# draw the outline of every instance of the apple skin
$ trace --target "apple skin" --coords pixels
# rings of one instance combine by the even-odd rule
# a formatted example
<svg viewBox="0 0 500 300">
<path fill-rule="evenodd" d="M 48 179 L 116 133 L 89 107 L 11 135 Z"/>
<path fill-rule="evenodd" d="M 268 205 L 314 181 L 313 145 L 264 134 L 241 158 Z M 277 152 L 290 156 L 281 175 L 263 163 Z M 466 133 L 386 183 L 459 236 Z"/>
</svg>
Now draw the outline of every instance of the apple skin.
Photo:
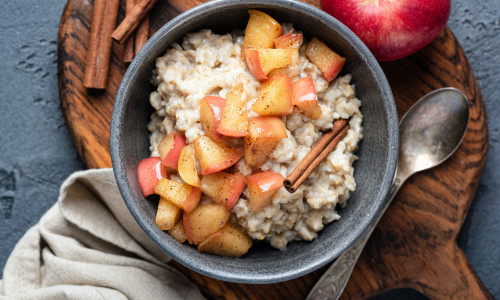
<svg viewBox="0 0 500 300">
<path fill-rule="evenodd" d="M 153 194 L 155 185 L 163 178 L 167 177 L 167 168 L 161 163 L 161 159 L 158 157 L 150 157 L 140 161 L 137 168 L 137 175 L 140 188 L 143 193 L 144 197 L 146 197 Z"/>
<path fill-rule="evenodd" d="M 445 26 L 450 13 L 450 0 L 321 0 L 321 8 L 348 27 L 366 44 L 378 61 L 391 61 L 403 58 L 419 50 L 431 42 L 442 30 Z"/>
</svg>

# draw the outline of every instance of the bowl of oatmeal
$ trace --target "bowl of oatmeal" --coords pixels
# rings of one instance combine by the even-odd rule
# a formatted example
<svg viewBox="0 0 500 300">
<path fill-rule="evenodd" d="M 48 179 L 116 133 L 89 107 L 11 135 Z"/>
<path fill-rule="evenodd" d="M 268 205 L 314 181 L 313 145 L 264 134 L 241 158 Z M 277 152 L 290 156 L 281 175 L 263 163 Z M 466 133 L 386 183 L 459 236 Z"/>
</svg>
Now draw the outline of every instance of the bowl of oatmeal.
<svg viewBox="0 0 500 300">
<path fill-rule="evenodd" d="M 329 15 L 300 1 L 211 1 L 185 12 L 161 28 L 148 42 L 127 70 L 116 97 L 111 126 L 111 154 L 116 179 L 124 200 L 136 220 L 146 233 L 160 248 L 177 261 L 198 272 L 222 280 L 247 283 L 272 283 L 299 277 L 328 263 L 343 253 L 365 230 L 382 204 L 394 175 L 398 149 L 398 126 L 395 105 L 388 83 L 379 65 L 364 44 L 346 27 Z M 250 44 L 244 34 L 249 22 L 249 10 L 261 12 L 273 18 L 283 30 L 277 35 L 300 34 L 302 40 L 286 66 L 278 65 L 271 71 L 256 70 L 245 49 L 261 49 Z M 293 171 L 321 137 L 339 119 L 348 120 L 349 129 L 335 148 L 293 194 L 278 184 Z M 228 231 L 244 237 L 244 251 L 238 253 L 238 258 L 214 255 L 206 234 L 192 233 L 192 228 L 217 226 L 195 217 L 218 210 Z M 271 84 L 296 91 L 306 81 L 314 86 L 317 99 L 313 107 L 294 102 L 293 107 L 272 102 L 280 97 L 281 93 L 266 90 Z M 183 216 L 175 219 L 176 226 L 183 219 L 188 242 L 180 243 L 171 219 L 158 224 L 159 206 L 165 198 L 175 201 L 183 192 L 186 196 L 174 209 Z M 332 74 L 309 54 L 316 39 L 346 60 L 338 74 Z M 246 119 L 217 120 L 217 130 L 212 131 L 214 125 L 206 120 L 203 106 L 225 114 L 229 103 L 242 103 Z M 151 166 L 153 162 L 171 168 L 161 177 L 162 187 L 146 188 L 138 168 L 142 165 Z M 195 161 L 195 174 L 188 174 L 178 155 Z M 270 126 L 261 124 L 275 124 L 263 143 L 256 137 Z M 173 152 L 163 153 L 165 143 L 171 149 L 186 149 L 171 158 Z M 157 193 L 161 198 L 147 197 L 150 193 Z M 220 152 L 226 156 L 213 155 Z"/>
</svg>

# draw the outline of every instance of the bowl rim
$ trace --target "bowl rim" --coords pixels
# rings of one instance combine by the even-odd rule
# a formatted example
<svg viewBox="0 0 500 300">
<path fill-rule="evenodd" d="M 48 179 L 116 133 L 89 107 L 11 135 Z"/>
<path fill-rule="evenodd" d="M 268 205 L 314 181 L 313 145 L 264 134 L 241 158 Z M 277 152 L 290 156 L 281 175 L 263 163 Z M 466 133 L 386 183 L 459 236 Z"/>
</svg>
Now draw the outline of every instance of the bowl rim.
<svg viewBox="0 0 500 300">
<path fill-rule="evenodd" d="M 125 203 L 135 220 L 150 239 L 164 252 L 178 262 L 192 270 L 207 276 L 221 280 L 232 282 L 258 284 L 280 282 L 300 277 L 322 267 L 344 253 L 367 229 L 374 221 L 383 204 L 391 186 L 396 169 L 399 150 L 399 132 L 397 110 L 389 83 L 380 65 L 365 44 L 348 28 L 332 16 L 314 6 L 295 0 L 213 0 L 194 7 L 180 14 L 161 27 L 147 42 L 129 66 L 120 84 L 114 103 L 111 122 L 110 147 L 113 170 L 118 187 Z M 334 29 L 347 40 L 351 42 L 352 46 L 356 49 L 377 78 L 377 82 L 381 91 L 381 96 L 385 99 L 388 137 L 388 153 L 386 169 L 383 176 L 377 198 L 383 198 L 374 205 L 373 213 L 367 218 L 368 222 L 364 223 L 358 234 L 354 234 L 341 248 L 338 255 L 325 255 L 313 263 L 309 264 L 305 267 L 294 269 L 290 268 L 283 272 L 278 272 L 257 277 L 240 272 L 233 273 L 229 272 L 214 271 L 200 266 L 197 260 L 185 260 L 183 256 L 156 241 L 162 238 L 149 228 L 147 223 L 138 217 L 139 211 L 133 204 L 134 196 L 129 188 L 124 165 L 120 159 L 119 145 L 116 141 L 119 134 L 117 123 L 124 110 L 123 100 L 128 87 L 127 83 L 139 69 L 143 67 L 142 61 L 146 58 L 148 50 L 152 48 L 171 30 L 201 15 L 213 12 L 222 8 L 230 8 L 238 5 L 265 6 L 286 6 L 300 11 L 310 15 Z"/>
</svg>

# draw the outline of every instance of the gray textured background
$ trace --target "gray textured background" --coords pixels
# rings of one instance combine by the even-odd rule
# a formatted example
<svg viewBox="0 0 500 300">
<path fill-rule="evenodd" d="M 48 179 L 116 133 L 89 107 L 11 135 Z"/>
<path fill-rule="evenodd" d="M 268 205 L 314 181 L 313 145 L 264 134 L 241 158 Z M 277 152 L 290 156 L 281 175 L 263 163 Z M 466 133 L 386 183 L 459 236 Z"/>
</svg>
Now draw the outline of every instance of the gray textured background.
<svg viewBox="0 0 500 300">
<path fill-rule="evenodd" d="M 60 184 L 72 172 L 84 168 L 70 137 L 60 109 L 57 87 L 57 34 L 59 19 L 65 4 L 63 0 L 2 0 L 0 6 L 0 70 L 0 169 L 0 269 L 3 270 L 8 255 L 26 230 L 37 222 L 42 214 L 56 201 Z M 489 150 L 485 170 L 476 196 L 459 237 L 459 244 L 488 289 L 496 298 L 500 298 L 500 200 L 500 163 L 499 159 L 500 141 L 499 79 L 500 67 L 500 0 L 452 0 L 452 10 L 448 24 L 457 37 L 468 57 L 480 86 L 488 115 L 489 131 Z M 377 299 L 422 299 L 422 295 L 410 290 L 396 290 L 377 297 Z"/>
</svg>

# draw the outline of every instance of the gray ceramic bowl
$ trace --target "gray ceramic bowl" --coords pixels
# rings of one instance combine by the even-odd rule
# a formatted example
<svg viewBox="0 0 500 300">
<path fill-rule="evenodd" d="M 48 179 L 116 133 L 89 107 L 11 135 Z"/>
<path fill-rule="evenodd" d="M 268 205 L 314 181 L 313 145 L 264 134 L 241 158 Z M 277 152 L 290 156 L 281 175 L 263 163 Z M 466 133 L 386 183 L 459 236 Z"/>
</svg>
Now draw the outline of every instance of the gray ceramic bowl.
<svg viewBox="0 0 500 300">
<path fill-rule="evenodd" d="M 121 83 L 114 106 L 111 125 L 111 153 L 115 177 L 124 200 L 134 217 L 145 232 L 160 248 L 178 262 L 202 274 L 226 281 L 248 283 L 272 283 L 296 278 L 321 267 L 340 255 L 364 232 L 381 206 L 390 186 L 395 170 L 398 151 L 398 121 L 393 97 L 387 80 L 379 65 L 364 44 L 346 27 L 334 18 L 318 9 L 300 2 L 283 0 L 219 1 L 215 0 L 196 7 L 180 15 L 161 28 L 147 43 L 129 67 Z M 281 22 L 291 22 L 309 38 L 317 37 L 347 59 L 343 72 L 352 74 L 358 98 L 362 99 L 362 112 L 364 116 L 364 136 L 357 153 L 360 159 L 354 165 L 357 188 L 344 208 L 340 209 L 341 219 L 326 226 L 312 242 L 299 241 L 289 244 L 286 250 L 279 251 L 262 242 L 255 242 L 249 253 L 240 259 L 227 258 L 199 252 L 192 246 L 179 244 L 155 225 L 156 204 L 143 198 L 137 181 L 136 168 L 140 160 L 149 156 L 149 144 L 147 127 L 152 111 L 148 100 L 149 94 L 154 88 L 150 82 L 155 60 L 158 56 L 163 55 L 170 44 L 181 39 L 187 33 L 209 28 L 219 33 L 226 33 L 233 28 L 245 29 L 249 8 L 262 10 Z"/>
</svg>

